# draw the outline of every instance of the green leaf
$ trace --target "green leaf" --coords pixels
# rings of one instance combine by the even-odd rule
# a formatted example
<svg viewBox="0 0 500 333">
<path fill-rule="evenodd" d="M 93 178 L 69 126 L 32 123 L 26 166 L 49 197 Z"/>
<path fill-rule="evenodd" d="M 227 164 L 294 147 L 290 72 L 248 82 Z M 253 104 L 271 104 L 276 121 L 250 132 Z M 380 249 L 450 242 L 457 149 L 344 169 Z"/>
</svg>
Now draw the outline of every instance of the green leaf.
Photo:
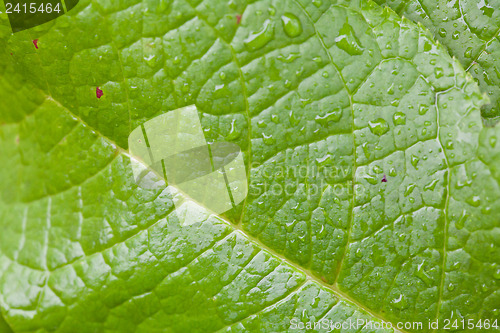
<svg viewBox="0 0 500 333">
<path fill-rule="evenodd" d="M 13 332 L 6 322 L 2 316 L 0 316 L 0 332 L 11 333 Z"/>
<path fill-rule="evenodd" d="M 291 330 L 292 319 L 304 323 L 326 319 L 338 324 L 356 319 L 424 324 L 422 330 L 407 327 L 399 332 L 429 331 L 428 322 L 445 319 L 481 320 L 498 318 L 500 278 L 500 206 L 498 128 L 483 129 L 480 108 L 487 101 L 471 77 L 424 28 L 368 1 L 208 1 L 131 1 L 111 2 L 86 0 L 59 19 L 30 30 L 10 35 L 5 14 L 0 15 L 0 163 L 0 307 L 7 323 L 15 332 L 161 332 L 277 332 Z M 208 142 L 232 141 L 244 150 L 249 176 L 249 195 L 242 205 L 223 216 L 216 216 L 170 188 L 145 189 L 135 185 L 127 149 L 128 135 L 137 127 L 156 116 L 195 103 Z M 359 328 L 363 332 L 390 332 L 396 330 Z M 104 92 L 100 100 L 96 96 L 97 86 Z"/>
<path fill-rule="evenodd" d="M 478 83 L 481 89 L 488 94 L 491 102 L 482 108 L 482 114 L 486 119 L 487 123 L 496 123 L 500 113 L 500 42 L 499 38 L 500 28 L 499 1 L 487 1 L 465 0 L 452 2 L 445 0 L 375 0 L 378 4 L 389 6 L 401 15 L 422 24 L 432 32 L 436 39 L 445 45 L 451 55 L 457 58 L 463 66 L 474 78 Z"/>
</svg>

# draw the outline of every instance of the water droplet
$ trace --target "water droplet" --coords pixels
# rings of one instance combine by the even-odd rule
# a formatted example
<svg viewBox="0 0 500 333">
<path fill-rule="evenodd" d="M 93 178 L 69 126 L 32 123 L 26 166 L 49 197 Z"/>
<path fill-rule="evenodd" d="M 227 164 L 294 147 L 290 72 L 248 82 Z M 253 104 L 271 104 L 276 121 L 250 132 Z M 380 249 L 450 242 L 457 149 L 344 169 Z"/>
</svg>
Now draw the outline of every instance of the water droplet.
<svg viewBox="0 0 500 333">
<path fill-rule="evenodd" d="M 378 136 L 381 136 L 389 131 L 389 126 L 387 122 L 383 118 L 379 118 L 372 122 L 369 122 L 370 131 L 374 134 Z"/>
<path fill-rule="evenodd" d="M 405 125 L 406 123 L 406 114 L 402 112 L 397 112 L 393 115 L 393 119 L 394 125 L 398 126 L 399 125 Z"/>
<path fill-rule="evenodd" d="M 451 283 L 449 283 L 447 287 L 447 288 L 449 291 L 453 291 L 455 288 L 455 286 Z"/>
<path fill-rule="evenodd" d="M 478 196 L 473 196 L 466 201 L 466 202 L 470 204 L 471 206 L 475 207 L 479 207 L 481 203 L 481 198 Z"/>
<path fill-rule="evenodd" d="M 491 18 L 493 16 L 494 10 L 490 5 L 486 5 L 480 8 L 484 15 L 489 17 Z"/>
<path fill-rule="evenodd" d="M 373 185 L 374 185 L 378 184 L 378 180 L 375 176 L 367 174 L 367 175 L 364 176 L 364 179 L 369 183 Z"/>
<path fill-rule="evenodd" d="M 322 116 L 318 115 L 315 117 L 315 121 L 320 124 L 326 126 L 327 126 L 329 122 L 337 122 L 341 119 L 343 112 L 342 108 L 340 107 Z"/>
<path fill-rule="evenodd" d="M 420 158 L 414 155 L 412 155 L 411 158 L 411 164 L 412 164 L 414 168 L 418 170 L 417 165 L 420 160 Z"/>
<path fill-rule="evenodd" d="M 421 115 L 425 115 L 429 109 L 428 106 L 424 105 L 420 105 L 419 108 L 419 114 Z"/>
<path fill-rule="evenodd" d="M 356 257 L 360 258 L 363 257 L 363 252 L 361 248 L 358 248 L 355 253 Z"/>
<path fill-rule="evenodd" d="M 466 218 L 467 220 L 468 214 L 465 210 L 462 213 L 462 214 L 459 219 L 455 224 L 455 228 L 458 230 L 464 229 Z"/>
<path fill-rule="evenodd" d="M 459 31 L 455 31 L 452 35 L 452 39 L 457 40 L 459 38 L 460 34 L 460 33 Z"/>
<path fill-rule="evenodd" d="M 292 52 L 287 56 L 280 55 L 276 58 L 279 60 L 286 63 L 290 63 L 296 59 L 301 57 L 301 54 L 297 52 Z"/>
<path fill-rule="evenodd" d="M 428 184 L 424 187 L 424 191 L 433 191 L 438 183 L 439 181 L 440 180 L 436 179 L 434 180 L 430 183 Z"/>
<path fill-rule="evenodd" d="M 444 28 L 440 28 L 442 29 L 439 29 L 439 35 L 443 38 L 445 38 L 447 35 L 447 33 L 445 29 Z"/>
<path fill-rule="evenodd" d="M 267 127 L 267 123 L 263 120 L 259 120 L 257 124 L 259 128 L 263 128 Z"/>
<path fill-rule="evenodd" d="M 223 80 L 226 78 L 226 74 L 224 72 L 220 72 L 219 75 L 220 79 Z"/>
<path fill-rule="evenodd" d="M 497 141 L 497 137 L 495 136 L 491 136 L 489 140 L 489 143 L 492 148 L 495 148 Z"/>
<path fill-rule="evenodd" d="M 324 78 L 328 78 L 329 76 L 328 72 L 324 71 L 322 74 L 322 75 Z"/>
<path fill-rule="evenodd" d="M 497 269 L 493 276 L 495 279 L 500 279 L 500 268 L 498 269 Z"/>
<path fill-rule="evenodd" d="M 302 26 L 300 21 L 297 16 L 291 13 L 285 13 L 281 18 L 283 28 L 286 34 L 290 37 L 296 37 L 301 34 L 302 30 Z"/>
<path fill-rule="evenodd" d="M 289 120 L 291 125 L 294 126 L 298 125 L 300 122 L 300 117 L 297 117 L 296 112 L 293 111 L 295 110 L 291 110 L 289 114 Z"/>
<path fill-rule="evenodd" d="M 392 85 L 387 89 L 387 93 L 390 95 L 394 95 L 394 84 L 390 84 Z"/>
<path fill-rule="evenodd" d="M 259 49 L 266 45 L 269 41 L 273 39 L 274 35 L 274 24 L 269 19 L 264 22 L 263 27 L 259 31 L 251 33 L 244 41 L 247 48 L 252 51 Z"/>
<path fill-rule="evenodd" d="M 351 55 L 359 55 L 363 53 L 363 48 L 360 42 L 356 36 L 354 31 L 352 27 L 346 22 L 340 30 L 339 32 L 339 36 L 335 39 L 337 46 L 346 52 Z"/>
<path fill-rule="evenodd" d="M 153 54 L 149 54 L 151 55 L 145 56 L 143 58 L 149 67 L 154 67 L 156 64 L 156 56 Z"/>
<path fill-rule="evenodd" d="M 416 184 L 410 184 L 406 189 L 404 193 L 404 196 L 407 197 L 412 193 L 416 186 Z"/>
<path fill-rule="evenodd" d="M 236 119 L 233 119 L 231 123 L 231 128 L 226 138 L 229 141 L 234 140 L 240 137 L 241 133 L 235 125 Z"/>
<path fill-rule="evenodd" d="M 468 47 L 465 52 L 464 55 L 464 57 L 468 58 L 472 58 L 472 51 L 473 51 L 472 47 Z"/>
<path fill-rule="evenodd" d="M 437 67 L 434 69 L 434 73 L 436 78 L 440 78 L 443 77 L 444 73 L 443 69 L 439 67 Z"/>
<path fill-rule="evenodd" d="M 431 284 L 432 280 L 430 276 L 425 272 L 424 267 L 425 261 L 418 265 L 417 266 L 416 276 L 420 279 L 428 286 Z"/>
<path fill-rule="evenodd" d="M 266 145 L 273 145 L 275 142 L 275 138 L 271 135 L 267 135 L 263 133 L 262 136 L 263 134 L 263 140 Z"/>
<path fill-rule="evenodd" d="M 313 0 L 312 2 L 318 9 L 322 4 L 322 0 Z"/>
<path fill-rule="evenodd" d="M 380 166 L 376 165 L 372 168 L 372 169 L 374 173 L 381 174 L 383 173 L 383 169 Z"/>
<path fill-rule="evenodd" d="M 389 172 L 389 174 L 392 178 L 393 177 L 397 176 L 397 172 L 395 168 L 391 168 Z"/>
<path fill-rule="evenodd" d="M 408 307 L 408 303 L 405 296 L 402 294 L 400 294 L 398 298 L 393 299 L 391 302 L 392 306 L 398 309 L 402 310 L 407 308 Z"/>
</svg>

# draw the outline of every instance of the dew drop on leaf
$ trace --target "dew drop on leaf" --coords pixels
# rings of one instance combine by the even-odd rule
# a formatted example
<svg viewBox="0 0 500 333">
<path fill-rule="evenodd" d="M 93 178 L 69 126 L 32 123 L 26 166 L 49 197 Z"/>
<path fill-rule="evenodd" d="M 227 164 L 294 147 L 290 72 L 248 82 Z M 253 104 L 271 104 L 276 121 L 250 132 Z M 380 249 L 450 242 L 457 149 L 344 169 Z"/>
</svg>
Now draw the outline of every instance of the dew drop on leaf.
<svg viewBox="0 0 500 333">
<path fill-rule="evenodd" d="M 432 280 L 425 270 L 424 271 L 424 266 L 425 262 L 420 263 L 422 264 L 417 265 L 417 267 L 416 276 L 421 280 L 428 286 L 431 284 Z"/>
<path fill-rule="evenodd" d="M 443 77 L 444 73 L 443 69 L 439 67 L 436 67 L 434 70 L 435 77 L 438 79 L 442 77 Z"/>
<path fill-rule="evenodd" d="M 467 200 L 465 201 L 469 204 L 474 207 L 479 207 L 481 203 L 481 200 L 479 196 L 473 196 Z"/>
<path fill-rule="evenodd" d="M 495 136 L 491 136 L 489 140 L 489 143 L 492 148 L 495 148 L 497 141 L 497 137 Z"/>
<path fill-rule="evenodd" d="M 227 137 L 225 138 L 230 141 L 233 140 L 234 140 L 240 137 L 241 133 L 237 128 L 235 125 L 235 123 L 236 119 L 233 119 L 231 123 L 231 128 Z"/>
<path fill-rule="evenodd" d="M 298 125 L 300 122 L 300 117 L 298 117 L 294 111 L 295 110 L 291 110 L 289 114 L 289 120 L 291 125 L 294 126 Z"/>
<path fill-rule="evenodd" d="M 424 186 L 424 191 L 433 191 L 435 188 L 439 181 L 440 180 L 436 179 L 434 180 L 430 183 Z"/>
<path fill-rule="evenodd" d="M 400 310 L 406 309 L 408 307 L 408 303 L 405 296 L 402 294 L 399 295 L 399 296 L 391 301 L 392 306 Z"/>
<path fill-rule="evenodd" d="M 274 23 L 269 19 L 264 22 L 263 27 L 259 31 L 251 33 L 244 41 L 247 48 L 252 51 L 259 49 L 265 46 L 269 41 L 273 39 L 274 35 Z"/>
<path fill-rule="evenodd" d="M 285 32 L 289 37 L 296 37 L 302 33 L 302 26 L 300 21 L 297 16 L 291 13 L 285 13 L 281 18 L 282 25 Z"/>
<path fill-rule="evenodd" d="M 262 136 L 263 134 L 263 142 L 267 145 L 273 145 L 275 142 L 275 138 L 271 135 L 267 135 L 263 133 Z"/>
<path fill-rule="evenodd" d="M 322 116 L 318 115 L 315 117 L 315 121 L 320 124 L 326 126 L 330 122 L 337 122 L 341 119 L 343 112 L 342 108 L 340 107 L 336 109 L 323 115 Z"/>
<path fill-rule="evenodd" d="M 369 124 L 370 131 L 374 134 L 378 136 L 381 136 L 389 131 L 389 126 L 387 122 L 387 121 L 382 118 L 379 118 L 374 121 L 370 121 Z"/>
<path fill-rule="evenodd" d="M 389 174 L 392 178 L 393 177 L 397 176 L 397 172 L 395 168 L 391 168 L 389 172 Z"/>
<path fill-rule="evenodd" d="M 416 186 L 416 184 L 411 184 L 409 185 L 408 185 L 404 193 L 405 198 L 406 197 L 410 195 L 412 193 Z"/>
<path fill-rule="evenodd" d="M 465 52 L 464 55 L 464 57 L 468 58 L 472 58 L 472 51 L 473 51 L 472 47 L 468 47 Z"/>
<path fill-rule="evenodd" d="M 354 30 L 347 21 L 340 30 L 339 35 L 335 40 L 338 47 L 346 52 L 351 55 L 361 55 L 364 50 L 360 42 L 356 36 Z"/>
<path fill-rule="evenodd" d="M 378 184 L 378 180 L 375 176 L 371 175 L 367 174 L 369 175 L 367 175 L 363 178 L 366 179 L 368 183 L 373 184 L 371 185 L 375 185 Z"/>
<path fill-rule="evenodd" d="M 414 168 L 418 170 L 417 165 L 420 160 L 420 158 L 414 155 L 412 155 L 411 158 L 411 163 Z"/>
</svg>

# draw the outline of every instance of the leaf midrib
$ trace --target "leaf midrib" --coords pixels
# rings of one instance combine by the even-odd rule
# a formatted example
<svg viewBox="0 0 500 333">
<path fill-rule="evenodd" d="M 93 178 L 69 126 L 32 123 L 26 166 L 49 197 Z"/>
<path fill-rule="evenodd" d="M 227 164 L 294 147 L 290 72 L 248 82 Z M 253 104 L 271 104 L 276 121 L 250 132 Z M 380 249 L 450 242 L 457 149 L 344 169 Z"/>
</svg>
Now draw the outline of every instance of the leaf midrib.
<svg viewBox="0 0 500 333">
<path fill-rule="evenodd" d="M 232 223 L 223 217 L 207 208 L 203 207 L 213 215 L 216 216 L 227 225 L 233 229 L 233 232 L 238 232 L 261 249 L 266 251 L 286 264 L 305 275 L 306 279 L 314 282 L 324 287 L 329 290 L 338 298 L 354 305 L 364 312 L 376 319 L 386 322 L 392 322 L 386 319 L 380 314 L 371 310 L 344 292 L 340 289 L 337 282 L 333 284 L 329 284 L 314 275 L 312 271 L 297 264 L 287 258 L 283 255 L 278 253 L 244 230 L 241 223 L 237 225 Z M 83 125 L 87 127 L 109 143 L 114 145 L 119 154 L 121 154 L 126 157 L 130 157 L 129 153 L 115 142 L 87 123 L 85 121 L 65 107 L 51 96 L 46 95 L 46 99 L 53 102 Z M 110 248 L 138 235 L 136 233 L 118 243 L 113 244 Z M 152 169 L 149 165 L 144 165 L 147 169 L 161 177 L 156 171 Z M 408 333 L 407 331 L 395 329 L 394 327 L 394 332 L 404 333 Z M 49 273 L 52 273 L 66 266 L 66 265 L 59 267 Z M 80 259 L 85 258 L 84 256 L 69 264 L 72 264 Z M 157 223 L 154 223 L 144 230 L 151 228 L 151 227 Z"/>
</svg>

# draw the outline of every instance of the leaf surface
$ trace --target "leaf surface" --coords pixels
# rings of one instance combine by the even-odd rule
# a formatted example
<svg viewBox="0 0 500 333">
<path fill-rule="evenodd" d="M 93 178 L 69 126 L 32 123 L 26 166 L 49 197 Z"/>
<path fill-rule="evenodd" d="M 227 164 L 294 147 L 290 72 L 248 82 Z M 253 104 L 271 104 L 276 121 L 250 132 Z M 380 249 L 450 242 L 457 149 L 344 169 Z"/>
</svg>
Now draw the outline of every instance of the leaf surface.
<svg viewBox="0 0 500 333">
<path fill-rule="evenodd" d="M 474 78 L 478 83 L 482 91 L 487 93 L 491 102 L 482 108 L 482 114 L 486 119 L 487 123 L 496 123 L 500 113 L 500 36 L 500 1 L 489 1 L 462 0 L 458 1 L 434 0 L 412 0 L 408 1 L 394 0 L 376 0 L 377 4 L 389 6 L 401 15 L 424 25 L 434 34 L 435 38 L 445 45 L 451 55 L 458 59 L 462 65 Z"/>
<path fill-rule="evenodd" d="M 424 322 L 437 319 L 493 319 L 498 316 L 500 264 L 500 198 L 496 128 L 483 129 L 480 108 L 486 101 L 475 83 L 426 30 L 368 1 L 258 1 L 254 2 L 184 1 L 81 1 L 73 11 L 43 26 L 11 35 L 3 15 L 0 33 L 1 69 L 0 158 L 4 167 L 0 173 L 0 304 L 6 321 L 14 331 L 32 332 L 148 331 L 289 331 L 292 317 L 304 322 L 325 318 L 337 322 L 359 318 L 397 322 Z M 244 204 L 221 218 L 164 188 L 143 189 L 134 184 L 126 143 L 131 130 L 162 113 L 195 103 L 208 141 L 236 142 L 245 153 L 251 191 Z M 174 200 L 186 201 L 181 210 L 174 210 Z M 100 100 L 96 96 L 97 86 L 104 92 Z M 39 49 L 35 49 L 31 40 L 37 38 Z"/>
</svg>

